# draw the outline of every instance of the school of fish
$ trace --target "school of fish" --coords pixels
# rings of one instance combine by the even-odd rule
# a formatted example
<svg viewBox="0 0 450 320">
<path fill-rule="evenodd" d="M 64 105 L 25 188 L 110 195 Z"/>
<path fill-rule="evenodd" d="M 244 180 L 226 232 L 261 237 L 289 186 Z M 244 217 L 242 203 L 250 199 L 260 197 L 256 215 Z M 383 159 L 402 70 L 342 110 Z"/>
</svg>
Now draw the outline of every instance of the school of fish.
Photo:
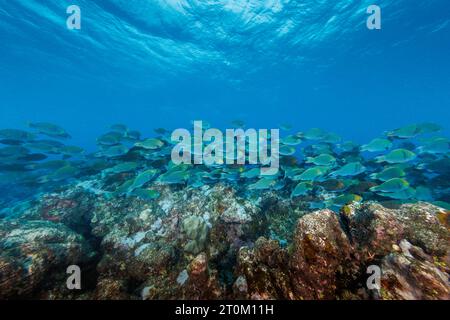
<svg viewBox="0 0 450 320">
<path fill-rule="evenodd" d="M 450 210 L 450 140 L 440 135 L 441 127 L 433 123 L 423 123 L 413 124 L 386 132 L 363 145 L 344 140 L 335 134 L 315 127 L 304 132 L 294 132 L 291 125 L 280 125 L 282 133 L 280 140 L 279 157 L 280 168 L 277 174 L 271 176 L 261 175 L 259 165 L 175 165 L 171 160 L 171 152 L 175 142 L 170 140 L 170 131 L 162 128 L 154 129 L 155 137 L 143 138 L 140 132 L 121 124 L 112 125 L 107 132 L 97 138 L 98 151 L 88 154 L 83 148 L 69 144 L 71 136 L 65 129 L 55 123 L 28 123 L 29 130 L 9 129 L 0 129 L 0 189 L 4 191 L 2 207 L 8 206 L 24 197 L 30 197 L 54 190 L 68 184 L 94 178 L 102 182 L 102 191 L 106 197 L 138 197 L 149 202 L 161 195 L 150 187 L 156 183 L 175 185 L 182 187 L 199 188 L 205 185 L 225 182 L 246 193 L 273 190 L 284 196 L 309 203 L 310 209 L 329 208 L 336 210 L 349 203 L 373 200 L 382 203 L 399 203 L 425 201 Z M 241 120 L 235 120 L 232 125 L 244 127 L 245 123 Z"/>
</svg>

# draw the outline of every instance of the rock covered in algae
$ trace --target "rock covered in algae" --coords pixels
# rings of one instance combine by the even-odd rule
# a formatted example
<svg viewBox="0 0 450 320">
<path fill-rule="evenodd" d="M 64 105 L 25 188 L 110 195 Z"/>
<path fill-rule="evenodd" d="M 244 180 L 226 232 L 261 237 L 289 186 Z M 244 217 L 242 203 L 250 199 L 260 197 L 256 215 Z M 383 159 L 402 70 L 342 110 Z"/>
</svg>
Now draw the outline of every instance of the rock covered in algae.
<svg viewBox="0 0 450 320">
<path fill-rule="evenodd" d="M 387 209 L 377 204 L 369 203 L 354 210 L 353 214 L 340 221 L 333 211 L 323 210 L 303 216 L 298 222 L 293 243 L 288 249 L 281 249 L 277 243 L 263 238 L 258 239 L 253 248 L 244 247 L 239 251 L 238 259 L 237 276 L 245 279 L 248 288 L 243 297 L 251 299 L 365 299 L 369 298 L 396 299 L 447 299 L 450 288 L 448 281 L 449 232 L 434 215 L 441 209 L 424 203 L 402 206 L 398 209 Z M 382 270 L 381 289 L 375 293 L 366 288 L 366 270 L 369 265 L 378 265 Z M 414 219 L 426 218 L 425 222 L 419 222 Z M 414 242 L 418 246 L 413 246 L 408 241 Z"/>
<path fill-rule="evenodd" d="M 410 204 L 401 205 L 398 209 L 388 209 L 377 203 L 367 203 L 359 208 L 356 214 L 350 220 L 350 233 L 357 244 L 360 250 L 375 255 L 385 255 L 391 250 L 392 246 L 398 244 L 402 239 L 406 239 L 412 243 L 421 247 L 428 253 L 441 256 L 447 254 L 449 250 L 450 236 L 448 231 L 445 226 L 439 220 L 438 216 L 444 210 L 426 203 Z"/>
<path fill-rule="evenodd" d="M 280 248 L 277 241 L 268 239 L 261 237 L 256 242 L 254 248 L 242 247 L 240 250 L 237 259 L 238 260 L 237 269 L 238 278 L 245 279 L 246 285 L 237 295 L 246 299 L 254 299 L 258 300 L 269 299 L 294 299 L 293 289 L 290 284 L 290 275 L 288 266 L 289 260 L 289 256 L 287 251 Z"/>
<path fill-rule="evenodd" d="M 0 223 L 0 299 L 26 297 L 40 290 L 47 285 L 54 286 L 56 282 L 52 283 L 57 275 L 65 275 L 67 267 L 71 265 L 83 265 L 90 262 L 94 256 L 94 252 L 83 237 L 62 224 L 48 221 L 27 221 L 11 220 Z"/>
<path fill-rule="evenodd" d="M 340 225 L 339 219 L 333 211 L 327 210 L 322 210 L 305 216 L 298 221 L 290 263 L 294 290 L 301 299 L 333 299 L 338 292 L 339 287 L 354 280 L 353 278 L 358 272 L 358 260 L 349 239 Z"/>
<path fill-rule="evenodd" d="M 22 213 L 19 218 L 22 220 L 42 220 L 61 223 L 78 233 L 84 235 L 89 236 L 90 230 L 89 226 L 96 200 L 94 195 L 86 192 L 80 188 L 72 188 L 59 193 L 54 193 L 46 194 L 41 197 L 36 205 Z"/>
<path fill-rule="evenodd" d="M 440 256 L 449 254 L 450 235 L 445 225 L 439 220 L 439 216 L 445 213 L 445 210 L 430 204 L 424 203 L 418 204 L 406 204 L 402 206 L 396 214 L 399 220 L 404 224 L 405 236 L 404 238 L 409 240 L 413 244 L 423 248 L 427 253 Z"/>
<path fill-rule="evenodd" d="M 365 205 L 364 205 L 357 209 L 349 219 L 349 232 L 357 250 L 363 252 L 363 255 L 368 256 L 383 256 L 389 253 L 393 245 L 398 243 L 404 234 L 404 226 L 393 213 L 393 209 L 388 209 L 378 204 L 374 203 Z"/>
<path fill-rule="evenodd" d="M 380 294 L 383 299 L 408 300 L 413 300 L 436 299 L 446 300 L 450 299 L 450 290 L 448 281 L 448 274 L 439 268 L 439 261 L 434 259 L 428 255 L 419 247 L 414 246 L 406 240 L 402 240 L 400 244 L 400 252 L 393 252 L 383 258 L 381 262 L 382 275 L 381 282 Z"/>
<path fill-rule="evenodd" d="M 299 219 L 292 245 L 286 250 L 280 248 L 277 241 L 271 241 L 264 238 L 259 238 L 253 249 L 242 248 L 238 258 L 240 275 L 245 277 L 248 284 L 248 298 L 265 299 L 332 299 L 336 297 L 338 287 L 345 281 L 353 280 L 353 276 L 357 271 L 356 259 L 353 254 L 352 245 L 341 227 L 336 214 L 328 210 L 323 210 L 305 216 Z"/>
</svg>

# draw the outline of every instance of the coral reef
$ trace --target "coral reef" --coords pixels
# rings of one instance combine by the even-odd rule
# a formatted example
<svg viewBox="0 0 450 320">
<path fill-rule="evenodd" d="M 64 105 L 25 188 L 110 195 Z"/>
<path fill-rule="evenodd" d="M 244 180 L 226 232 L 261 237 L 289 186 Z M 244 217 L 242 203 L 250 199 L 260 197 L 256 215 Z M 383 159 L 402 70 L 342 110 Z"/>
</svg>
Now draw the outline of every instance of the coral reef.
<svg viewBox="0 0 450 320">
<path fill-rule="evenodd" d="M 330 210 L 308 211 L 302 203 L 267 192 L 247 196 L 224 184 L 206 185 L 198 189 L 190 188 L 179 188 L 155 184 L 151 187 L 162 195 L 158 199 L 147 201 L 134 197 L 123 197 L 112 199 L 78 186 L 43 196 L 21 209 L 19 213 L 3 218 L 0 227 L 0 298 L 83 299 L 381 299 L 450 299 L 449 277 L 450 233 L 443 217 L 449 212 L 427 203 L 405 204 L 393 209 L 374 202 L 344 206 L 339 213 Z M 83 288 L 79 293 L 65 288 L 66 268 L 73 264 L 79 265 L 83 273 Z M 367 289 L 367 268 L 372 265 L 379 266 L 382 272 L 379 288 Z"/>
</svg>

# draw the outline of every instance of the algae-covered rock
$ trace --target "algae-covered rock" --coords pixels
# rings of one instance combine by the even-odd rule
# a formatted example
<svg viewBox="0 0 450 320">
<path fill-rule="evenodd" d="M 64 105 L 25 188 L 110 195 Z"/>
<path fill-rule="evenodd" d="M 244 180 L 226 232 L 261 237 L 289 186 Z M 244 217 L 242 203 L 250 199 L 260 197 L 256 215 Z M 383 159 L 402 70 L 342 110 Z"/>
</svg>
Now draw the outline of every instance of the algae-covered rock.
<svg viewBox="0 0 450 320">
<path fill-rule="evenodd" d="M 253 299 L 367 299 L 371 297 L 387 299 L 448 299 L 449 286 L 448 279 L 449 269 L 447 265 L 449 244 L 448 240 L 449 232 L 434 216 L 436 208 L 425 204 L 405 205 L 397 209 L 389 209 L 373 203 L 369 203 L 357 208 L 353 208 L 345 220 L 340 220 L 337 214 L 329 210 L 323 210 L 308 214 L 300 218 L 297 225 L 293 242 L 287 250 L 281 249 L 276 241 L 269 241 L 263 238 L 259 239 L 253 248 L 244 247 L 239 251 L 236 277 L 246 280 L 248 293 L 234 289 L 236 296 Z M 378 266 L 382 271 L 381 288 L 378 295 L 371 294 L 366 285 L 367 276 L 366 272 L 369 265 Z M 427 223 L 413 221 L 412 216 L 426 218 Z M 410 244 L 410 240 L 417 243 L 417 247 Z"/>
<path fill-rule="evenodd" d="M 246 291 L 242 290 L 237 293 L 239 297 L 250 299 L 293 299 L 294 297 L 290 281 L 290 275 L 288 266 L 289 258 L 287 251 L 280 248 L 277 241 L 260 238 L 256 241 L 254 248 L 243 247 L 239 252 L 237 259 L 238 260 L 237 271 L 237 279 L 241 278 L 246 280 Z"/>
<path fill-rule="evenodd" d="M 432 257 L 428 255 L 420 248 L 414 246 L 404 239 L 401 244 L 401 252 L 394 252 L 384 257 L 381 263 L 382 274 L 381 283 L 380 294 L 383 299 L 406 300 L 426 300 L 435 299 L 446 300 L 450 299 L 450 289 L 449 285 L 448 274 L 439 269 Z"/>
<path fill-rule="evenodd" d="M 439 220 L 439 215 L 445 213 L 445 210 L 436 206 L 426 203 L 420 203 L 416 204 L 406 204 L 402 206 L 395 213 L 399 220 L 404 226 L 405 238 L 406 239 L 413 244 L 420 247 L 428 253 L 431 254 L 441 256 L 450 253 L 450 234 L 445 224 Z"/>
<path fill-rule="evenodd" d="M 392 246 L 396 244 L 403 238 L 404 232 L 404 226 L 394 214 L 395 210 L 386 208 L 379 204 L 373 203 L 368 203 L 358 208 L 350 218 L 349 229 L 350 227 L 350 234 L 357 248 L 361 253 L 364 259 L 373 256 L 383 256 L 387 254 L 392 250 Z"/>
<path fill-rule="evenodd" d="M 66 190 L 60 193 L 52 193 L 44 195 L 37 201 L 33 207 L 20 214 L 20 219 L 24 220 L 42 220 L 54 222 L 60 222 L 76 232 L 88 237 L 90 236 L 90 227 L 89 225 L 94 208 L 96 198 L 93 194 L 85 192 L 83 189 L 75 187 L 75 188 Z"/>
<path fill-rule="evenodd" d="M 97 285 L 93 294 L 93 299 L 98 300 L 125 300 L 134 299 L 135 297 L 129 294 L 129 286 L 126 279 L 102 278 L 98 278 Z"/>
<path fill-rule="evenodd" d="M 347 236 L 341 227 L 338 217 L 333 211 L 327 210 L 323 210 L 305 216 L 298 220 L 290 262 L 291 277 L 296 294 L 303 299 L 334 299 L 340 289 L 340 285 L 352 281 L 358 271 L 357 262 L 353 248 Z"/>
<path fill-rule="evenodd" d="M 73 265 L 82 265 L 93 259 L 94 253 L 82 235 L 77 234 L 62 224 L 48 221 L 24 221 L 15 220 L 11 221 L 3 221 L 0 227 L 0 299 L 19 297 L 30 297 L 47 286 L 60 286 L 59 282 L 53 283 L 56 275 L 65 274 L 68 266 Z M 65 285 L 65 276 L 62 281 Z"/>
<path fill-rule="evenodd" d="M 444 210 L 437 207 L 426 203 L 408 204 L 403 205 L 396 209 L 388 209 L 379 204 L 373 203 L 367 203 L 360 207 L 350 219 L 350 232 L 359 249 L 364 255 L 381 256 L 388 254 L 391 250 L 393 245 L 398 245 L 401 239 L 406 239 L 412 243 L 420 247 L 428 253 L 440 256 L 447 254 L 450 249 L 450 234 L 448 230 L 438 219 L 438 214 Z"/>
</svg>

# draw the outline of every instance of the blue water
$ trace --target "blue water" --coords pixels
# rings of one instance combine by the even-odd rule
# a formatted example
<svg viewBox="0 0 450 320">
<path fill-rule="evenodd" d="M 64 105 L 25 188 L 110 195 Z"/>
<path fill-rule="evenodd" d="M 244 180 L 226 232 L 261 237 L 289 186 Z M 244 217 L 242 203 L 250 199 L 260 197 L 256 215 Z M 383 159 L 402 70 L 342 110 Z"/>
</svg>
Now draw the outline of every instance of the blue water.
<svg viewBox="0 0 450 320">
<path fill-rule="evenodd" d="M 319 126 L 362 144 L 386 130 L 421 121 L 435 121 L 448 129 L 450 93 L 450 3 L 446 0 L 410 1 L 403 0 L 357 1 L 342 0 L 336 1 L 239 0 L 225 1 L 151 0 L 68 1 L 54 0 L 12 0 L 0 2 L 0 127 L 25 128 L 26 121 L 44 121 L 57 123 L 66 128 L 73 137 L 72 143 L 91 149 L 95 149 L 95 139 L 113 123 L 124 123 L 148 137 L 156 127 L 174 128 L 189 127 L 191 120 L 208 120 L 214 127 L 227 128 L 234 119 L 244 119 L 250 128 L 277 128 L 280 123 L 291 123 L 298 131 Z M 371 31 L 366 28 L 366 8 L 375 2 L 382 7 L 382 30 Z M 79 31 L 66 29 L 66 8 L 72 4 L 80 5 L 83 25 Z"/>
</svg>

